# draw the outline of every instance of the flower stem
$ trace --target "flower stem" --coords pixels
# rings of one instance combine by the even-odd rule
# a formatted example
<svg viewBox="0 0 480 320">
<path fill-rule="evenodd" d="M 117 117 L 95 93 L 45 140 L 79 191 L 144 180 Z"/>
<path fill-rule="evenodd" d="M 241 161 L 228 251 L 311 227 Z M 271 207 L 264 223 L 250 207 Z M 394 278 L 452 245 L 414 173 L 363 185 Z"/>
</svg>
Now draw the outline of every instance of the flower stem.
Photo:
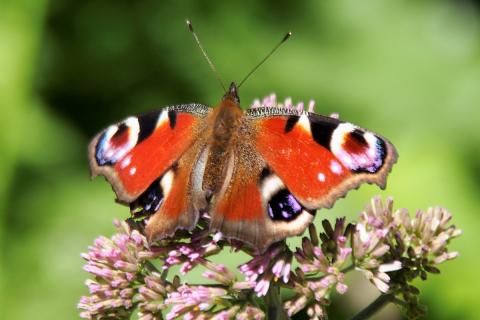
<svg viewBox="0 0 480 320">
<path fill-rule="evenodd" d="M 154 264 L 150 261 L 146 260 L 144 263 L 144 265 L 148 271 L 155 272 L 159 272 L 159 271 Z"/>
<path fill-rule="evenodd" d="M 273 282 L 264 300 L 267 307 L 267 320 L 288 320 L 289 318 L 284 309 L 283 306 L 280 290 L 280 286 L 279 286 L 274 283 Z"/>
<path fill-rule="evenodd" d="M 167 268 L 168 269 L 164 269 L 161 274 L 161 279 L 164 281 L 166 281 L 168 274 L 169 269 Z"/>
<path fill-rule="evenodd" d="M 387 304 L 395 300 L 395 296 L 392 294 L 382 294 L 369 305 L 357 314 L 350 319 L 353 320 L 363 320 L 367 319 L 373 315 L 381 309 Z"/>
<path fill-rule="evenodd" d="M 342 273 L 346 273 L 355 269 L 355 265 L 353 262 L 352 264 L 345 268 L 341 270 Z"/>
</svg>

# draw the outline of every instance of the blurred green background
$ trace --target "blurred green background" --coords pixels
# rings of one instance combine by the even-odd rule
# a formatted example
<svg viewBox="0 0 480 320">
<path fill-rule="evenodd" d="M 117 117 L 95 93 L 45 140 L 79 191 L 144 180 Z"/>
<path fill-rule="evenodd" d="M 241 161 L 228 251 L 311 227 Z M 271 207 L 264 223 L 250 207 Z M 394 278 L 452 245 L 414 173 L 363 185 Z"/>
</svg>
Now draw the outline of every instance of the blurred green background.
<svg viewBox="0 0 480 320">
<path fill-rule="evenodd" d="M 192 20 L 208 52 L 225 80 L 240 80 L 289 29 L 295 36 L 261 68 L 242 88 L 240 95 L 245 107 L 256 97 L 275 91 L 280 98 L 291 96 L 294 101 L 316 99 L 318 113 L 339 112 L 342 118 L 387 136 L 396 146 L 401 156 L 390 177 L 387 190 L 382 192 L 374 186 L 364 186 L 338 202 L 332 210 L 319 212 L 316 219 L 345 215 L 354 219 L 372 195 L 379 194 L 395 196 L 396 205 L 413 210 L 439 204 L 446 207 L 454 214 L 454 223 L 464 230 L 464 235 L 451 246 L 460 252 L 460 258 L 441 266 L 442 273 L 421 284 L 423 302 L 429 305 L 429 319 L 478 319 L 480 214 L 480 3 L 473 1 L 389 1 L 371 0 L 303 1 L 147 1 L 1 0 L 0 5 L 0 138 L 0 283 L 0 319 L 77 319 L 76 302 L 87 291 L 83 283 L 86 277 L 79 254 L 100 234 L 110 235 L 114 231 L 111 222 L 114 217 L 127 218 L 129 209 L 115 204 L 110 186 L 101 178 L 90 182 L 85 149 L 91 137 L 102 128 L 127 116 L 169 104 L 196 102 L 214 106 L 223 93 L 183 24 L 186 16 Z M 361 308 L 360 298 L 351 297 L 340 306 L 338 318 Z M 233 266 L 241 262 L 230 259 Z"/>
</svg>

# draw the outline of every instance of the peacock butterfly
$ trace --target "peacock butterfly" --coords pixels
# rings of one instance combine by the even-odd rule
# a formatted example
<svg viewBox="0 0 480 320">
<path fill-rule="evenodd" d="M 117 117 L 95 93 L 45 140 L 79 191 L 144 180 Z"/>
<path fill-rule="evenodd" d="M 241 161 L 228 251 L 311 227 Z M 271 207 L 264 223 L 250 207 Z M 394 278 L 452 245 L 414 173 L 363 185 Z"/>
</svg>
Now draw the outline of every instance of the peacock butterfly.
<svg viewBox="0 0 480 320">
<path fill-rule="evenodd" d="M 200 215 L 205 212 L 209 214 L 211 231 L 221 231 L 224 236 L 246 242 L 262 253 L 271 244 L 290 236 L 301 234 L 313 220 L 316 209 L 332 207 L 336 200 L 363 183 L 374 183 L 384 189 L 387 176 L 397 158 L 396 149 L 387 139 L 347 122 L 300 109 L 271 104 L 264 106 L 259 104 L 245 111 L 241 109 L 237 85 L 233 82 L 215 109 L 196 103 L 170 106 L 135 117 L 130 117 L 100 132 L 89 145 L 89 159 L 92 176 L 103 175 L 111 184 L 119 202 L 130 205 L 132 212 L 142 211 L 147 216 L 145 231 L 150 242 L 170 236 L 178 229 L 191 229 L 196 225 Z"/>
<path fill-rule="evenodd" d="M 302 233 L 314 217 L 315 209 L 331 207 L 337 199 L 364 182 L 385 186 L 386 177 L 397 158 L 396 150 L 388 140 L 347 122 L 294 108 L 282 107 L 256 107 L 245 111 L 241 109 L 236 85 L 233 82 L 218 106 L 213 109 L 200 104 L 190 104 L 171 106 L 135 117 L 131 117 L 104 130 L 94 138 L 89 147 L 89 156 L 92 175 L 104 175 L 112 185 L 119 202 L 129 204 L 133 210 L 142 210 L 151 215 L 146 224 L 147 237 L 152 241 L 172 235 L 177 229 L 192 229 L 196 224 L 200 213 L 209 212 L 211 229 L 221 231 L 224 236 L 246 242 L 263 252 L 270 244 L 286 237 Z"/>
</svg>

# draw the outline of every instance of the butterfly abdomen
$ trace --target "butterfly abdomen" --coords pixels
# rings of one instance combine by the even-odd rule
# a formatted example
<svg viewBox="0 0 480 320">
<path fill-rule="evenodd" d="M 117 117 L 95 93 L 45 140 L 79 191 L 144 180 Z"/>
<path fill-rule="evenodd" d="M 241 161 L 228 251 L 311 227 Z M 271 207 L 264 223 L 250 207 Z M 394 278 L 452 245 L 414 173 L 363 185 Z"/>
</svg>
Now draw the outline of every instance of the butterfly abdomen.
<svg viewBox="0 0 480 320">
<path fill-rule="evenodd" d="M 243 112 L 236 100 L 231 99 L 227 95 L 221 102 L 212 115 L 212 130 L 209 143 L 209 150 L 202 189 L 206 191 L 214 193 L 218 191 L 222 184 L 225 180 L 227 171 L 228 160 L 232 153 L 232 142 L 243 115 Z"/>
</svg>

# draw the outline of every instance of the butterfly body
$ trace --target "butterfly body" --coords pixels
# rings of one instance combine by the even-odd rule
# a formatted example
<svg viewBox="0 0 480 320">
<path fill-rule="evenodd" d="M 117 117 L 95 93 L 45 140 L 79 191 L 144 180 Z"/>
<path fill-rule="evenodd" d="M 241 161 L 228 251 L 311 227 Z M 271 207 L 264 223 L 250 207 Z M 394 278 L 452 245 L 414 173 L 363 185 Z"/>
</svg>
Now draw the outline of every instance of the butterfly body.
<svg viewBox="0 0 480 320">
<path fill-rule="evenodd" d="M 177 229 L 192 229 L 202 213 L 209 213 L 211 231 L 221 231 L 225 236 L 246 242 L 262 252 L 272 243 L 304 231 L 313 218 L 316 209 L 332 206 L 337 199 L 364 182 L 385 186 L 386 177 L 397 157 L 395 149 L 386 139 L 346 122 L 304 111 L 282 107 L 265 107 L 246 110 L 241 109 L 236 86 L 233 82 L 218 106 L 212 109 L 198 104 L 173 106 L 136 117 L 131 117 L 106 129 L 94 138 L 89 147 L 90 164 L 93 175 L 104 175 L 112 185 L 119 202 L 128 204 L 133 212 L 142 212 L 149 215 L 145 228 L 148 238 L 152 241 L 172 235 Z"/>
<path fill-rule="evenodd" d="M 231 92 L 229 92 L 223 97 L 219 106 L 215 108 L 211 116 L 212 127 L 211 132 L 207 132 L 208 140 L 208 154 L 203 183 L 203 190 L 210 194 L 216 193 L 220 188 L 227 174 L 228 159 L 233 156 L 232 146 L 234 146 L 238 137 L 238 130 L 244 111 L 240 108 L 238 95 L 234 86 Z"/>
</svg>

